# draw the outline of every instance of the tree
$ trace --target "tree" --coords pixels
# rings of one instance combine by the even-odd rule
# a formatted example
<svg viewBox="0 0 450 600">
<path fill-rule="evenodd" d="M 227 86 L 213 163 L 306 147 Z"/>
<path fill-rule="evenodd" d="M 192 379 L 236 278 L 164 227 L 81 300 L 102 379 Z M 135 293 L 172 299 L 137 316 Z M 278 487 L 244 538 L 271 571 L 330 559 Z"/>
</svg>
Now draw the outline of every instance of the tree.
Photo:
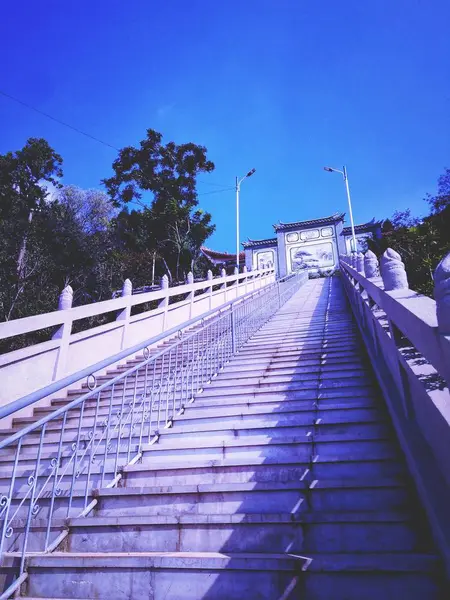
<svg viewBox="0 0 450 600">
<path fill-rule="evenodd" d="M 0 298 L 0 311 L 5 319 L 11 318 L 12 313 L 27 284 L 27 280 L 38 268 L 39 260 L 26 261 L 27 244 L 32 227 L 33 216 L 45 209 L 48 196 L 46 184 L 50 183 L 55 187 L 59 186 L 58 178 L 62 176 L 62 159 L 44 139 L 30 138 L 21 150 L 0 155 L 0 232 L 2 243 L 0 254 L 0 272 L 3 288 Z"/>
<path fill-rule="evenodd" d="M 117 210 L 106 193 L 100 190 L 92 189 L 85 190 L 73 185 L 68 185 L 61 188 L 57 195 L 58 203 L 71 213 L 85 234 L 93 234 L 106 231 L 110 227 L 112 219 L 116 216 Z"/>
<path fill-rule="evenodd" d="M 431 209 L 432 215 L 443 213 L 443 211 L 447 210 L 450 204 L 450 168 L 447 168 L 443 174 L 439 177 L 438 182 L 438 192 L 436 196 L 427 195 L 426 199 L 429 204 Z"/>
<path fill-rule="evenodd" d="M 214 168 L 214 164 L 206 158 L 206 148 L 192 143 L 177 145 L 173 142 L 162 144 L 162 134 L 148 128 L 146 138 L 140 142 L 139 148 L 129 147 L 122 149 L 113 164 L 114 175 L 102 181 L 116 206 L 127 206 L 131 201 L 144 207 L 147 231 L 151 232 L 151 246 L 164 263 L 170 277 L 180 278 L 183 271 L 193 269 L 202 244 L 214 230 L 210 214 L 197 209 L 198 204 L 196 186 L 198 173 L 211 172 Z"/>
</svg>

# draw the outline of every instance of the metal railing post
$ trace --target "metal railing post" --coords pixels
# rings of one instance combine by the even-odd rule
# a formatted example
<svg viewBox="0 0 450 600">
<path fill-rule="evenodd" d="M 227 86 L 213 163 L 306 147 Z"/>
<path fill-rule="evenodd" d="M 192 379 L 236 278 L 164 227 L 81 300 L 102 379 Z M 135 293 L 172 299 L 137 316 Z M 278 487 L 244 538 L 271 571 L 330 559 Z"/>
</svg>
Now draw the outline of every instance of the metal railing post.
<svg viewBox="0 0 450 600">
<path fill-rule="evenodd" d="M 232 349 L 232 353 L 235 354 L 236 353 L 237 345 L 236 318 L 234 307 L 232 304 L 231 309 L 231 333 Z"/>
</svg>

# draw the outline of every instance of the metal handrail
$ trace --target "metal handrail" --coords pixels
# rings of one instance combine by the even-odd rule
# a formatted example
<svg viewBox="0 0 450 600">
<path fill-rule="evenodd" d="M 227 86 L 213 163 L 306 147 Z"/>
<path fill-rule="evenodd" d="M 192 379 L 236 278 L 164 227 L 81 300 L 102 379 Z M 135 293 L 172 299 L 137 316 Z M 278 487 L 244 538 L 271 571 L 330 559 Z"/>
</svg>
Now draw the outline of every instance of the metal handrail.
<svg viewBox="0 0 450 600">
<path fill-rule="evenodd" d="M 179 340 L 151 355 L 145 354 L 142 361 L 0 442 L 0 450 L 11 449 L 9 471 L 5 474 L 10 482 L 8 492 L 0 497 L 1 536 L 0 541 L 0 558 L 4 555 L 5 546 L 19 523 L 24 522 L 23 532 L 17 532 L 5 551 L 18 551 L 21 557 L 18 577 L 9 590 L 22 580 L 29 536 L 34 518 L 44 510 L 47 525 L 42 550 L 48 552 L 56 548 L 67 531 L 51 538 L 55 514 L 60 517 L 64 511 L 65 517 L 86 516 L 98 501 L 92 498 L 93 489 L 104 486 L 113 487 L 118 484 L 124 467 L 139 460 L 147 444 L 158 442 L 162 429 L 171 427 L 176 416 L 184 413 L 185 409 L 241 348 L 306 281 L 307 273 L 292 274 L 242 299 L 236 300 L 187 323 L 182 328 L 195 324 L 199 326 L 183 334 L 180 329 Z M 27 451 L 27 446 L 37 446 L 37 452 Z"/>
</svg>

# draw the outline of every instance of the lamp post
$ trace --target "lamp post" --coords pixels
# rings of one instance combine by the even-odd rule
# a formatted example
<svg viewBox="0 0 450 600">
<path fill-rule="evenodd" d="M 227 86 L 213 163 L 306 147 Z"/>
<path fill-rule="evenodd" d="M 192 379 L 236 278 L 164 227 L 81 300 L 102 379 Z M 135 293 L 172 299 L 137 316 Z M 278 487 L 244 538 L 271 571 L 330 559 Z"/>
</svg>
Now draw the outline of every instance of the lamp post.
<svg viewBox="0 0 450 600">
<path fill-rule="evenodd" d="M 357 245 L 353 217 L 351 200 L 348 179 L 347 171 L 345 166 L 343 166 L 343 170 L 341 170 L 329 167 L 324 167 L 324 170 L 330 172 L 337 172 L 342 174 L 345 183 L 348 202 L 351 228 L 352 236 L 352 252 L 357 252 Z"/>
<path fill-rule="evenodd" d="M 239 265 L 240 243 L 240 223 L 239 219 L 240 215 L 239 216 L 240 188 L 241 184 L 243 180 L 251 176 L 255 173 L 256 169 L 252 168 L 243 178 L 236 177 L 236 188 L 235 186 L 236 192 L 236 265 L 239 271 Z"/>
</svg>

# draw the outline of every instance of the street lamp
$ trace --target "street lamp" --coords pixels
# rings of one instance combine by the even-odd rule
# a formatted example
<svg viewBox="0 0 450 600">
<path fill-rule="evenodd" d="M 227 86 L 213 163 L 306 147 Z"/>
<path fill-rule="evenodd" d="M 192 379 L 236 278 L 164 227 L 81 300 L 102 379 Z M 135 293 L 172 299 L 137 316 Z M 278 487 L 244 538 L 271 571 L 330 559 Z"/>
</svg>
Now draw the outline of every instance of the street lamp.
<svg viewBox="0 0 450 600">
<path fill-rule="evenodd" d="M 324 167 L 324 170 L 330 172 L 337 172 L 342 174 L 345 183 L 348 202 L 351 227 L 352 237 L 352 247 L 353 245 L 352 251 L 355 252 L 357 251 L 357 246 L 355 232 L 350 194 L 348 179 L 347 171 L 344 165 L 342 171 L 334 168 L 328 167 Z"/>
<path fill-rule="evenodd" d="M 244 179 L 250 177 L 255 173 L 256 169 L 252 168 L 243 178 L 236 177 L 236 188 L 235 186 L 236 192 L 236 265 L 239 271 L 239 259 L 240 250 L 239 217 L 239 204 L 240 186 Z"/>
</svg>

